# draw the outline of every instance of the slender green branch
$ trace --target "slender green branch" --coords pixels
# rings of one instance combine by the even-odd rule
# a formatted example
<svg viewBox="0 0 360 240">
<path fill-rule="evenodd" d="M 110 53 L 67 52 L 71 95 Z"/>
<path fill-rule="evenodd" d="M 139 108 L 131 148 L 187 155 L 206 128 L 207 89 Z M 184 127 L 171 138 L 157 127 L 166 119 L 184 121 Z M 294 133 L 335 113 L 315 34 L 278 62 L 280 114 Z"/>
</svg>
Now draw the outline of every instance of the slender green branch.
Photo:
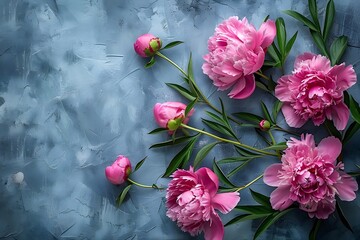
<svg viewBox="0 0 360 240">
<path fill-rule="evenodd" d="M 269 128 L 268 133 L 270 138 L 273 145 L 277 144 L 276 143 L 275 139 L 270 129 Z"/>
<path fill-rule="evenodd" d="M 129 178 L 126 180 L 133 184 L 140 187 L 145 188 L 155 188 L 152 186 L 148 185 L 144 185 L 137 182 Z"/>
<path fill-rule="evenodd" d="M 263 177 L 263 174 L 260 175 L 247 184 L 243 186 L 238 188 L 236 191 L 237 192 L 242 190 L 248 187 Z"/>
<path fill-rule="evenodd" d="M 219 141 L 230 143 L 252 151 L 266 155 L 273 156 L 278 156 L 277 154 L 261 150 L 239 142 L 223 138 L 220 137 L 202 130 L 196 128 L 183 124 L 181 124 L 182 127 L 198 132 L 204 134 L 213 138 Z"/>
<path fill-rule="evenodd" d="M 270 78 L 259 71 L 258 71 L 254 73 L 265 79 L 269 81 L 272 80 Z"/>
<path fill-rule="evenodd" d="M 186 77 L 188 77 L 187 73 L 180 67 L 174 62 L 170 59 L 158 51 L 157 50 L 156 55 L 157 55 L 167 61 L 175 67 Z"/>
</svg>

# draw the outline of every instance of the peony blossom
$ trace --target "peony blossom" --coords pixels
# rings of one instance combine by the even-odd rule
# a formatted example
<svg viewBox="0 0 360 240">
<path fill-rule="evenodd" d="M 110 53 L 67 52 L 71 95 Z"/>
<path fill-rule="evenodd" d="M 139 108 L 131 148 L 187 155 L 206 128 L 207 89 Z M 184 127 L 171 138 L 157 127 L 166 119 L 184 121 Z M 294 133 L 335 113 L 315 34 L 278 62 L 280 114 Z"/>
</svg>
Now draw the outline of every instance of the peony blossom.
<svg viewBox="0 0 360 240">
<path fill-rule="evenodd" d="M 149 57 L 154 55 L 157 51 L 161 49 L 162 43 L 161 39 L 151 34 L 144 34 L 137 38 L 136 42 L 134 44 L 134 49 L 139 56 L 146 58 L 144 57 Z"/>
<path fill-rule="evenodd" d="M 264 173 L 264 182 L 268 185 L 278 187 L 270 194 L 270 200 L 272 207 L 276 210 L 283 210 L 290 206 L 293 202 L 298 202 L 302 210 L 306 211 L 311 218 L 314 216 L 319 219 L 327 219 L 330 214 L 335 211 L 335 205 L 336 201 L 335 196 L 338 195 L 341 200 L 348 201 L 353 201 L 356 197 L 355 192 L 358 188 L 357 182 L 349 175 L 343 171 L 344 167 L 343 163 L 336 164 L 336 158 L 340 155 L 342 147 L 340 140 L 334 137 L 328 137 L 324 139 L 315 147 L 314 137 L 311 134 L 301 135 L 301 141 L 293 138 L 286 143 L 288 147 L 285 151 L 280 163 L 269 166 Z"/>
<path fill-rule="evenodd" d="M 158 125 L 162 128 L 166 128 L 172 131 L 176 130 L 180 125 L 182 123 L 186 124 L 189 120 L 189 117 L 193 114 L 194 110 L 194 109 L 190 110 L 190 111 L 185 119 L 185 110 L 187 106 L 185 104 L 178 102 L 167 102 L 163 103 L 156 103 L 153 110 L 155 119 Z"/>
<path fill-rule="evenodd" d="M 272 20 L 268 20 L 262 24 L 259 30 L 256 30 L 254 26 L 248 23 L 247 19 L 238 20 L 238 17 L 230 17 L 215 28 L 215 33 L 208 41 L 208 47 L 209 53 L 204 56 L 205 62 L 202 67 L 203 71 L 213 82 L 216 87 L 220 90 L 232 89 L 229 95 L 231 98 L 242 99 L 249 97 L 255 89 L 255 78 L 253 74 L 261 68 L 264 62 L 266 49 L 271 45 L 276 34 L 276 29 L 275 24 Z"/>
<path fill-rule="evenodd" d="M 239 192 L 218 193 L 219 182 L 217 176 L 209 169 L 204 167 L 194 172 L 193 168 L 191 166 L 189 170 L 178 170 L 172 174 L 173 178 L 169 184 L 166 196 L 167 216 L 174 221 L 177 221 L 178 226 L 184 231 L 190 233 L 193 237 L 203 231 L 206 240 L 219 240 L 223 239 L 224 232 L 224 228 L 220 218 L 214 209 L 216 209 L 225 214 L 231 211 L 237 204 L 240 200 Z"/>
<path fill-rule="evenodd" d="M 112 183 L 117 185 L 121 184 L 125 181 L 126 181 L 131 172 L 131 163 L 128 158 L 125 157 L 120 155 L 111 166 L 106 167 L 105 172 L 106 178 Z"/>
<path fill-rule="evenodd" d="M 326 119 L 333 120 L 335 127 L 339 130 L 345 129 L 349 118 L 349 108 L 344 104 L 343 97 L 343 92 L 356 83 L 357 78 L 354 70 L 351 65 L 347 66 L 344 63 L 331 67 L 330 62 L 326 57 L 319 55 L 315 55 L 311 53 L 305 53 L 302 55 L 298 56 L 295 62 L 293 74 L 284 76 L 279 79 L 278 84 L 275 89 L 275 96 L 284 103 L 282 109 L 285 119 L 289 126 L 298 128 L 304 125 L 310 118 L 316 126 L 323 123 Z"/>
</svg>

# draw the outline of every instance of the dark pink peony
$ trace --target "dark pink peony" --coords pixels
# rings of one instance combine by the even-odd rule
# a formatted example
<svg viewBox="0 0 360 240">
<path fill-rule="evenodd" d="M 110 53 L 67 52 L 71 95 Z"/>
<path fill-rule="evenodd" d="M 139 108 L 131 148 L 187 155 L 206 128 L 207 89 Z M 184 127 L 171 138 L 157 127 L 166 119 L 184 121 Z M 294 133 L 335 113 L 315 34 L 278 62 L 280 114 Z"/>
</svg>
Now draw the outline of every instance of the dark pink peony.
<svg viewBox="0 0 360 240">
<path fill-rule="evenodd" d="M 334 137 L 328 137 L 322 140 L 317 147 L 315 146 L 314 137 L 310 134 L 305 135 L 307 136 L 302 135 L 301 140 L 291 138 L 287 143 L 288 148 L 285 151 L 281 159 L 282 163 L 270 165 L 264 172 L 264 183 L 278 188 L 271 193 L 270 200 L 272 207 L 276 210 L 283 210 L 290 206 L 293 202 L 298 202 L 301 209 L 307 212 L 310 217 L 315 217 L 319 219 L 326 219 L 335 209 L 336 200 L 334 195 L 338 195 L 341 200 L 348 201 L 353 201 L 356 197 L 355 192 L 358 188 L 357 182 L 349 175 L 343 171 L 344 167 L 342 163 L 336 164 L 336 158 L 340 155 L 342 147 L 341 141 Z"/>
<path fill-rule="evenodd" d="M 315 55 L 311 53 L 305 53 L 302 55 L 298 56 L 295 62 L 293 74 L 284 76 L 280 78 L 276 87 L 275 92 L 276 97 L 284 103 L 282 109 L 285 119 L 289 126 L 298 128 L 304 125 L 310 118 L 316 126 L 323 123 L 326 119 L 333 120 L 335 127 L 339 130 L 345 129 L 349 118 L 349 110 L 343 101 L 343 92 L 356 83 L 357 78 L 354 70 L 351 65 L 347 66 L 344 63 L 331 67 L 330 62 L 326 57 L 319 55 Z"/>
<path fill-rule="evenodd" d="M 111 166 L 106 167 L 105 172 L 106 178 L 112 183 L 117 185 L 121 184 L 125 181 L 126 181 L 131 172 L 131 163 L 128 158 L 125 157 L 120 155 Z"/>
<path fill-rule="evenodd" d="M 156 103 L 153 110 L 155 119 L 158 125 L 162 128 L 166 128 L 172 131 L 177 129 L 181 123 L 185 124 L 189 121 L 189 117 L 193 114 L 194 110 L 194 109 L 190 110 L 190 111 L 185 119 L 185 110 L 187 106 L 185 104 L 178 102 L 166 102 L 164 103 Z"/>
<path fill-rule="evenodd" d="M 149 57 L 154 55 L 157 51 L 161 49 L 162 43 L 161 39 L 151 34 L 144 34 L 137 38 L 137 39 L 135 43 L 134 44 L 134 49 L 136 53 L 142 57 Z"/>
<path fill-rule="evenodd" d="M 276 34 L 276 30 L 275 23 L 271 20 L 265 21 L 257 32 L 253 25 L 249 24 L 246 18 L 238 21 L 238 17 L 231 17 L 216 27 L 214 35 L 209 38 L 208 45 L 209 53 L 203 57 L 205 61 L 202 67 L 204 73 L 208 75 L 213 81 L 214 85 L 220 90 L 225 90 L 231 87 L 233 88 L 229 94 L 230 98 L 241 99 L 249 97 L 255 89 L 255 79 L 253 74 L 261 68 L 264 62 L 265 54 L 267 47 L 271 45 Z"/>
<path fill-rule="evenodd" d="M 216 209 L 223 213 L 228 213 L 235 207 L 240 200 L 239 192 L 217 193 L 219 185 L 218 179 L 214 172 L 207 168 L 201 168 L 195 172 L 191 166 L 189 170 L 178 170 L 172 174 L 173 178 L 169 184 L 166 195 L 167 216 L 174 221 L 177 221 L 178 226 L 184 231 L 190 233 L 193 237 L 203 231 L 206 240 L 219 240 L 223 239 L 224 232 L 224 228 L 220 218 L 216 212 Z"/>
</svg>

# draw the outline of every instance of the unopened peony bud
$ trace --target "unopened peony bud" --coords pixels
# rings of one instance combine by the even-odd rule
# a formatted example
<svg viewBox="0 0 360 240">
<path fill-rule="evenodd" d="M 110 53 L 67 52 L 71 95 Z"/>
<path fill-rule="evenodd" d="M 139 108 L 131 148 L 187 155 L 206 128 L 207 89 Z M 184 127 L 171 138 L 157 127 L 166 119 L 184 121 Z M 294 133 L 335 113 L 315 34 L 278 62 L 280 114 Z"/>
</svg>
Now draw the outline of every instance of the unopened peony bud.
<svg viewBox="0 0 360 240">
<path fill-rule="evenodd" d="M 267 131 L 269 130 L 271 126 L 270 122 L 264 119 L 265 120 L 260 121 L 259 126 L 262 131 Z"/>
<path fill-rule="evenodd" d="M 125 157 L 120 155 L 111 166 L 106 167 L 105 172 L 106 177 L 111 183 L 116 184 L 121 184 L 125 181 L 126 181 L 131 172 L 131 163 L 128 158 Z"/>
<path fill-rule="evenodd" d="M 150 57 L 154 55 L 155 53 L 161 49 L 162 43 L 161 39 L 151 34 L 144 34 L 137 38 L 136 42 L 134 44 L 134 49 L 138 55 L 145 58 L 146 57 Z"/>
</svg>

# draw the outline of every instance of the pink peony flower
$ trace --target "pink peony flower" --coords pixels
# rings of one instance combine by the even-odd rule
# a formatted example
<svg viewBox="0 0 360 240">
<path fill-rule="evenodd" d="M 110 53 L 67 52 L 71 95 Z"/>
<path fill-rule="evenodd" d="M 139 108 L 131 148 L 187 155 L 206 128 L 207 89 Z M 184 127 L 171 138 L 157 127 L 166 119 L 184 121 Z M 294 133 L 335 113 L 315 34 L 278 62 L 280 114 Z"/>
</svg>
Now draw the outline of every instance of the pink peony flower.
<svg viewBox="0 0 360 240">
<path fill-rule="evenodd" d="M 174 221 L 177 221 L 178 226 L 184 231 L 190 233 L 193 237 L 203 231 L 204 231 L 205 239 L 210 240 L 219 240 L 223 239 L 224 232 L 224 228 L 220 218 L 214 209 L 216 209 L 225 214 L 231 211 L 237 204 L 240 200 L 239 192 L 217 193 L 219 185 L 218 179 L 214 172 L 207 168 L 201 168 L 195 172 L 191 166 L 189 170 L 178 170 L 172 174 L 173 178 L 169 184 L 166 195 L 167 216 Z"/>
<path fill-rule="evenodd" d="M 292 75 L 286 75 L 280 78 L 275 90 L 275 94 L 278 99 L 283 102 L 282 111 L 289 126 L 298 128 L 304 125 L 310 118 L 316 126 L 323 123 L 326 119 L 333 120 L 335 127 L 339 130 L 345 129 L 349 118 L 349 110 L 343 101 L 343 92 L 356 83 L 357 78 L 354 70 L 351 65 L 346 67 L 344 63 L 331 67 L 330 62 L 326 57 L 319 55 L 315 55 L 311 53 L 305 53 L 299 56 L 295 61 L 294 70 Z"/>
<path fill-rule="evenodd" d="M 128 158 L 125 157 L 120 155 L 111 166 L 106 167 L 105 172 L 106 178 L 112 183 L 117 185 L 121 184 L 125 181 L 126 181 L 131 172 L 131 163 Z"/>
<path fill-rule="evenodd" d="M 280 164 L 274 164 L 268 167 L 264 173 L 264 182 L 268 185 L 278 187 L 270 194 L 270 200 L 272 207 L 276 210 L 283 210 L 290 206 L 293 202 L 298 202 L 302 210 L 306 211 L 311 218 L 314 216 L 319 219 L 326 219 L 335 209 L 336 200 L 334 195 L 338 195 L 341 200 L 348 201 L 353 201 L 356 197 L 355 192 L 358 188 L 357 182 L 349 175 L 343 171 L 344 166 L 341 162 L 336 165 L 336 158 L 340 155 L 342 147 L 340 140 L 334 137 L 328 137 L 322 140 L 316 148 L 314 138 L 312 134 L 306 134 L 306 136 L 302 135 L 300 140 L 292 138 L 287 143 L 288 148 L 285 151 Z"/>
<path fill-rule="evenodd" d="M 193 114 L 194 110 L 194 109 L 190 110 L 190 111 L 185 119 L 185 113 L 186 105 L 182 103 L 178 102 L 167 102 L 163 103 L 156 103 L 153 110 L 155 119 L 158 125 L 162 128 L 166 128 L 172 131 L 176 130 L 180 125 L 182 123 L 186 124 L 189 120 L 189 117 Z"/>
<path fill-rule="evenodd" d="M 162 43 L 161 39 L 151 34 L 144 34 L 137 38 L 136 42 L 134 44 L 134 49 L 139 56 L 146 58 L 144 57 L 149 57 L 154 55 L 157 51 L 161 49 Z"/>
<path fill-rule="evenodd" d="M 249 24 L 245 17 L 241 21 L 236 17 L 231 17 L 218 25 L 213 36 L 209 38 L 208 45 L 209 53 L 204 56 L 205 62 L 202 67 L 204 73 L 212 80 L 214 84 L 220 90 L 225 90 L 231 87 L 233 88 L 229 94 L 230 98 L 241 99 L 249 97 L 255 89 L 255 79 L 253 74 L 260 69 L 264 62 L 265 54 L 267 47 L 271 45 L 276 34 L 276 30 L 275 23 L 271 20 L 265 21 L 257 32 L 253 25 Z"/>
</svg>

